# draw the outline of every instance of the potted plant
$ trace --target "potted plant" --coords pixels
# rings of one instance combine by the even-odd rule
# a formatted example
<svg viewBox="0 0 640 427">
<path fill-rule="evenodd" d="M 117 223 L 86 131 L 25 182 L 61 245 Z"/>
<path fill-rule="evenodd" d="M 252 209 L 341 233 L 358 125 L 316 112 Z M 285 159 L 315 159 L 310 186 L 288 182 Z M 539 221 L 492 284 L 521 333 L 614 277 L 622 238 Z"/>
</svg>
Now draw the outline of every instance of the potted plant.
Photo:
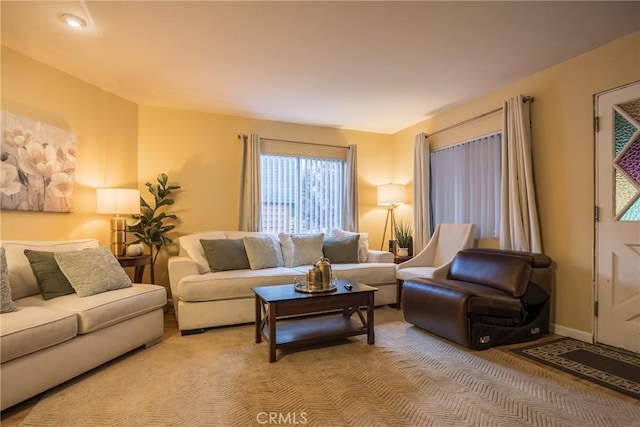
<svg viewBox="0 0 640 427">
<path fill-rule="evenodd" d="M 410 223 L 406 223 L 402 219 L 395 223 L 395 233 L 397 245 L 397 256 L 408 256 L 409 252 L 409 248 L 412 243 L 412 227 Z"/>
<path fill-rule="evenodd" d="M 166 234 L 176 226 L 174 225 L 165 223 L 166 220 L 177 220 L 176 214 L 168 214 L 160 210 L 164 207 L 174 205 L 174 200 L 169 196 L 173 191 L 182 188 L 178 185 L 167 185 L 168 177 L 166 174 L 162 173 L 157 176 L 157 184 L 145 183 L 146 186 L 153 197 L 153 206 L 145 201 L 144 197 L 140 196 L 141 210 L 140 215 L 134 217 L 127 221 L 128 231 L 134 234 L 137 240 L 131 244 L 142 243 L 148 247 L 151 257 L 151 282 L 155 284 L 155 263 L 160 251 L 163 247 L 168 246 L 174 242 Z"/>
</svg>

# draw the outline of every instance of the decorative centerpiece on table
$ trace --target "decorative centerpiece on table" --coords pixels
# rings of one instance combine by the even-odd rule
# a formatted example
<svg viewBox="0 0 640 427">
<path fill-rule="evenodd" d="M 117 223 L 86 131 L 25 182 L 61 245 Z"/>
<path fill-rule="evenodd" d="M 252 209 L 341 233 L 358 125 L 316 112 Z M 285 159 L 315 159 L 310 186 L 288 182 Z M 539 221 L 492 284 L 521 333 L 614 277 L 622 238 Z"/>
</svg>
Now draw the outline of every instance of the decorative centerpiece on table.
<svg viewBox="0 0 640 427">
<path fill-rule="evenodd" d="M 402 220 L 400 220 L 395 223 L 395 227 L 396 247 L 396 256 L 405 257 L 409 255 L 409 249 L 412 245 L 412 234 L 413 232 L 411 224 L 407 223 Z"/>
<path fill-rule="evenodd" d="M 306 276 L 306 280 L 303 281 L 296 277 L 295 290 L 297 291 L 309 293 L 322 292 L 330 292 L 336 289 L 336 287 L 333 281 L 332 267 L 329 259 L 323 256 L 319 261 L 316 262 L 308 272 Z"/>
<path fill-rule="evenodd" d="M 141 196 L 140 199 L 141 206 L 140 211 L 140 215 L 134 216 L 127 221 L 128 231 L 134 234 L 137 240 L 131 243 L 132 245 L 141 243 L 148 247 L 151 258 L 151 270 L 150 275 L 152 283 L 155 283 L 155 264 L 161 248 L 171 245 L 173 241 L 167 235 L 168 232 L 175 228 L 175 225 L 165 223 L 166 220 L 177 220 L 176 214 L 168 214 L 162 210 L 167 206 L 173 205 L 174 201 L 170 196 L 173 191 L 182 188 L 178 185 L 168 185 L 168 176 L 164 173 L 160 173 L 157 178 L 157 184 L 145 183 L 154 200 L 153 207 Z"/>
</svg>

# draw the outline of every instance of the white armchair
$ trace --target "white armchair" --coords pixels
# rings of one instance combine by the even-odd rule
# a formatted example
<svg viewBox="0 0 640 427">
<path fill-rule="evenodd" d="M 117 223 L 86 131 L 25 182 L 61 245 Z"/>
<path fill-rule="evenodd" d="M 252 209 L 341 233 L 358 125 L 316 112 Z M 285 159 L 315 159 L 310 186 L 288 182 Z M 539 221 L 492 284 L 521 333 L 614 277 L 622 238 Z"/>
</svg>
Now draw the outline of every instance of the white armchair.
<svg viewBox="0 0 640 427">
<path fill-rule="evenodd" d="M 401 263 L 397 266 L 396 276 L 398 283 L 398 289 L 397 301 L 399 307 L 401 300 L 401 290 L 403 281 L 415 278 L 446 278 L 451 264 L 456 253 L 462 250 L 473 247 L 475 235 L 475 224 L 449 224 L 443 223 L 437 225 L 433 234 L 426 247 L 419 253 L 409 260 Z"/>
</svg>

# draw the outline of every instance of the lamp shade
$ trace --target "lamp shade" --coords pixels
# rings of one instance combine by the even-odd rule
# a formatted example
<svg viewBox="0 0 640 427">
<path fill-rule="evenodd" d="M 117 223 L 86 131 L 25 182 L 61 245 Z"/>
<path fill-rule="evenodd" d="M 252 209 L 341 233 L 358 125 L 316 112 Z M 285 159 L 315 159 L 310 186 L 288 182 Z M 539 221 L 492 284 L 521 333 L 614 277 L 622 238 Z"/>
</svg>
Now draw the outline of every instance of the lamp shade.
<svg viewBox="0 0 640 427">
<path fill-rule="evenodd" d="M 378 186 L 377 191 L 378 205 L 385 206 L 399 205 L 404 203 L 404 185 L 400 184 L 393 184 L 391 183 Z"/>
<path fill-rule="evenodd" d="M 99 214 L 140 214 L 140 191 L 136 189 L 112 188 L 104 188 L 102 189 L 97 189 L 97 207 L 96 212 Z"/>
</svg>

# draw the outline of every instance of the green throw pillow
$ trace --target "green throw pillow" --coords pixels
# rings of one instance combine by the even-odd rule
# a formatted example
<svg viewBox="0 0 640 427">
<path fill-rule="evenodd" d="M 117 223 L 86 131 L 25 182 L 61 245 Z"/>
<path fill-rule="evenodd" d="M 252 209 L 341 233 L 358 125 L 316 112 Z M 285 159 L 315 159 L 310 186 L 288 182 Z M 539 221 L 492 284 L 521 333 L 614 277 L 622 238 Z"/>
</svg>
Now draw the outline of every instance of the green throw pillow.
<svg viewBox="0 0 640 427">
<path fill-rule="evenodd" d="M 250 269 L 250 265 L 244 243 L 242 239 L 215 239 L 207 240 L 201 239 L 200 241 L 203 248 L 205 257 L 212 272 L 233 270 Z"/>
<path fill-rule="evenodd" d="M 345 237 L 328 237 L 324 239 L 323 246 L 323 253 L 325 257 L 329 259 L 331 263 L 359 263 L 358 255 L 359 241 L 359 235 L 355 234 L 356 235 Z"/>
<path fill-rule="evenodd" d="M 76 251 L 54 252 L 54 257 L 61 270 L 79 297 L 85 297 L 108 291 L 132 287 L 132 283 L 129 277 L 115 257 L 106 246 L 98 247 Z"/>
<path fill-rule="evenodd" d="M 54 257 L 54 252 L 40 251 L 25 249 L 24 254 L 28 259 L 39 289 L 43 298 L 47 300 L 74 293 L 74 289 L 60 269 Z"/>
</svg>

